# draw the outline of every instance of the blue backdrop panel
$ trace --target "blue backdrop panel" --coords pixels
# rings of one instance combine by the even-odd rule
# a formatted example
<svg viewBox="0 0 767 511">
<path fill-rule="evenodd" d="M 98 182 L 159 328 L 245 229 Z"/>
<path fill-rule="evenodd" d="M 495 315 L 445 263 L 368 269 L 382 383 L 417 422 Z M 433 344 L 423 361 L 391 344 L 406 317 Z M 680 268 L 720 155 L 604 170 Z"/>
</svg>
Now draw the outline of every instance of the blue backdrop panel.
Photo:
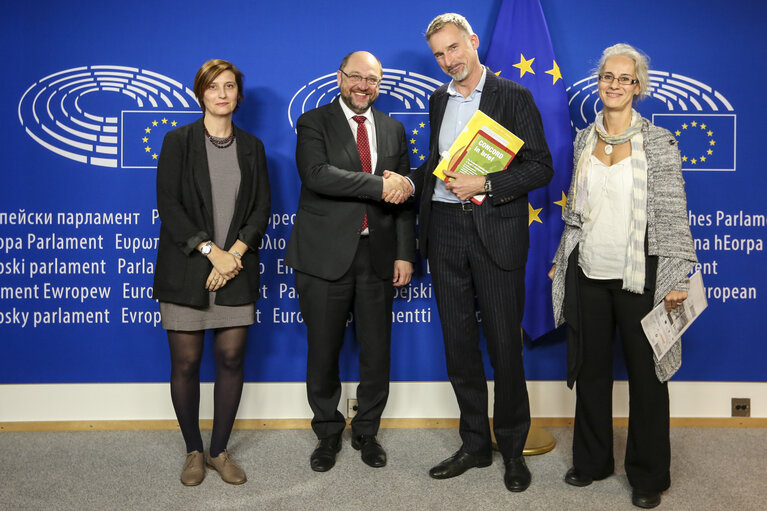
<svg viewBox="0 0 767 511">
<path fill-rule="evenodd" d="M 377 9 L 373 23 L 348 15 L 343 2 L 233 3 L 220 10 L 205 2 L 134 2 L 127 4 L 41 2 L 8 10 L 0 22 L 3 60 L 15 63 L 8 93 L 0 101 L 5 138 L 0 161 L 5 192 L 0 208 L 0 383 L 167 381 L 169 365 L 165 333 L 160 329 L 157 303 L 149 297 L 159 222 L 155 215 L 155 165 L 164 133 L 200 116 L 191 88 L 196 69 L 209 58 L 231 59 L 245 74 L 245 99 L 234 121 L 265 141 L 272 187 L 273 215 L 262 246 L 262 298 L 258 303 L 258 322 L 251 330 L 245 378 L 249 381 L 304 381 L 305 372 L 305 330 L 298 313 L 292 274 L 282 261 L 300 186 L 295 166 L 295 121 L 300 113 L 330 101 L 336 94 L 334 74 L 343 55 L 358 48 L 374 52 L 385 65 L 385 80 L 376 106 L 402 121 L 411 135 L 411 159 L 415 167 L 428 147 L 428 96 L 444 79 L 422 36 L 433 15 L 450 10 L 466 14 L 480 38 L 480 56 L 484 61 L 501 2 L 414 2 L 395 0 Z M 575 4 L 543 0 L 542 5 L 568 96 L 571 120 L 577 129 L 590 122 L 599 107 L 591 71 L 602 48 L 620 40 L 634 44 L 652 56 L 654 94 L 639 109 L 676 133 L 684 156 L 691 222 L 709 290 L 709 309 L 685 336 L 685 362 L 677 378 L 689 380 L 765 381 L 765 333 L 758 319 L 765 308 L 764 196 L 767 181 L 757 164 L 765 96 L 753 92 L 764 72 L 752 63 L 766 52 L 758 31 L 766 23 L 765 7 L 731 10 L 715 1 L 684 1 L 641 8 L 588 1 Z M 392 379 L 403 381 L 446 380 L 440 327 L 426 262 L 420 262 L 413 283 L 399 293 L 394 306 Z M 565 379 L 564 344 L 555 335 L 527 345 L 526 367 L 529 379 Z M 357 379 L 356 346 L 350 329 L 340 365 L 344 379 Z M 537 60 L 531 70 L 542 75 L 552 64 Z M 203 377 L 213 378 L 210 356 L 203 367 Z"/>
</svg>

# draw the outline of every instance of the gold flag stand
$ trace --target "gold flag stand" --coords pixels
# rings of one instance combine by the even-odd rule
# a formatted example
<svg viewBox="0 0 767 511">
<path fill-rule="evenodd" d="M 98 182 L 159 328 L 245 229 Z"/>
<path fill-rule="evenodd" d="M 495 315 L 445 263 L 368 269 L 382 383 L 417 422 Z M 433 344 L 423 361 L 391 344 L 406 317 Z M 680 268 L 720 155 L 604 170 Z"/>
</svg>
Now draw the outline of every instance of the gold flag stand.
<svg viewBox="0 0 767 511">
<path fill-rule="evenodd" d="M 553 450 L 556 445 L 556 440 L 551 433 L 543 428 L 533 425 L 531 425 L 523 451 L 523 455 L 528 456 L 544 454 Z M 492 430 L 492 418 L 491 420 L 491 429 L 492 445 L 494 450 L 498 450 L 494 432 Z"/>
</svg>

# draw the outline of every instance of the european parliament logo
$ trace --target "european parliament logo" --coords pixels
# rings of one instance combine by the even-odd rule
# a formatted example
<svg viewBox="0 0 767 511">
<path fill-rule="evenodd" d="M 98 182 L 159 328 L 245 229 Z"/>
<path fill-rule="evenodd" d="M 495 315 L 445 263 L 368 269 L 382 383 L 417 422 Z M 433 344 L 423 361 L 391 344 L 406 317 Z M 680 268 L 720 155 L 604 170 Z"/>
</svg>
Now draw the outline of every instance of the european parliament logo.
<svg viewBox="0 0 767 511">
<path fill-rule="evenodd" d="M 18 117 L 28 136 L 43 147 L 58 155 L 80 163 L 113 168 L 155 168 L 164 134 L 174 127 L 189 123 L 200 117 L 199 105 L 193 92 L 179 82 L 159 73 L 132 67 L 108 65 L 95 65 L 68 69 L 45 76 L 30 86 L 21 97 L 18 106 Z"/>
<path fill-rule="evenodd" d="M 428 101 L 430 96 L 443 82 L 418 73 L 395 69 L 384 69 L 381 83 L 379 87 L 379 96 L 373 106 L 403 123 L 408 141 L 411 168 L 416 168 L 422 164 L 428 155 L 429 133 Z M 331 102 L 339 93 L 335 72 L 313 79 L 301 87 L 293 96 L 288 106 L 288 117 L 291 127 L 295 128 L 295 122 L 302 113 Z"/>
<path fill-rule="evenodd" d="M 736 115 L 732 106 L 723 94 L 704 83 L 683 75 L 661 71 L 650 71 L 649 97 L 637 105 L 639 111 L 656 125 L 668 129 L 677 139 L 682 158 L 682 169 L 686 171 L 736 171 Z M 572 122 L 576 128 L 583 128 L 591 122 L 601 108 L 597 87 L 597 76 L 593 75 L 577 82 L 567 88 Z"/>
</svg>

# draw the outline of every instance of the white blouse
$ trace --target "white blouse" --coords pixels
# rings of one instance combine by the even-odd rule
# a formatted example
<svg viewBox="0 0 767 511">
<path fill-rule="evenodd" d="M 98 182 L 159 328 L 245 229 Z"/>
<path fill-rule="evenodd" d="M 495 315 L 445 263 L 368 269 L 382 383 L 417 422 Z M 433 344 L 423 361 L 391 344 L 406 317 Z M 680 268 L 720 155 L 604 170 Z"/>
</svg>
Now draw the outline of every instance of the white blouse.
<svg viewBox="0 0 767 511">
<path fill-rule="evenodd" d="M 579 265 L 587 277 L 600 280 L 615 279 L 623 279 L 631 218 L 632 169 L 630 156 L 610 166 L 606 165 L 592 154 L 588 164 L 592 167 L 588 170 L 587 197 L 583 226 L 583 236 L 579 246 Z"/>
</svg>

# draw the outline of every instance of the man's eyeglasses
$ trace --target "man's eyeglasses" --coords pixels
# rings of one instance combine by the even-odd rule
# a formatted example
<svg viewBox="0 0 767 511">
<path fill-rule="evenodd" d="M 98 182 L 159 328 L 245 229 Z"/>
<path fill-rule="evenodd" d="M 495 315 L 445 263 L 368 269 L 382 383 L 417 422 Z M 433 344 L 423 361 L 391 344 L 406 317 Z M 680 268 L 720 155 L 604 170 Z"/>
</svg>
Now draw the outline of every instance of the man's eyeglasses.
<svg viewBox="0 0 767 511">
<path fill-rule="evenodd" d="M 354 85 L 359 84 L 362 80 L 366 81 L 369 86 L 374 87 L 378 85 L 381 81 L 381 79 L 373 77 L 363 77 L 357 74 L 352 74 L 350 75 L 343 71 L 344 70 L 339 69 L 340 72 L 349 79 L 350 83 Z"/>
<path fill-rule="evenodd" d="M 610 73 L 605 73 L 598 76 L 599 80 L 603 82 L 611 84 L 615 80 L 617 79 L 620 85 L 631 85 L 635 84 L 639 82 L 639 80 L 626 75 L 617 76 L 617 77 Z"/>
</svg>

